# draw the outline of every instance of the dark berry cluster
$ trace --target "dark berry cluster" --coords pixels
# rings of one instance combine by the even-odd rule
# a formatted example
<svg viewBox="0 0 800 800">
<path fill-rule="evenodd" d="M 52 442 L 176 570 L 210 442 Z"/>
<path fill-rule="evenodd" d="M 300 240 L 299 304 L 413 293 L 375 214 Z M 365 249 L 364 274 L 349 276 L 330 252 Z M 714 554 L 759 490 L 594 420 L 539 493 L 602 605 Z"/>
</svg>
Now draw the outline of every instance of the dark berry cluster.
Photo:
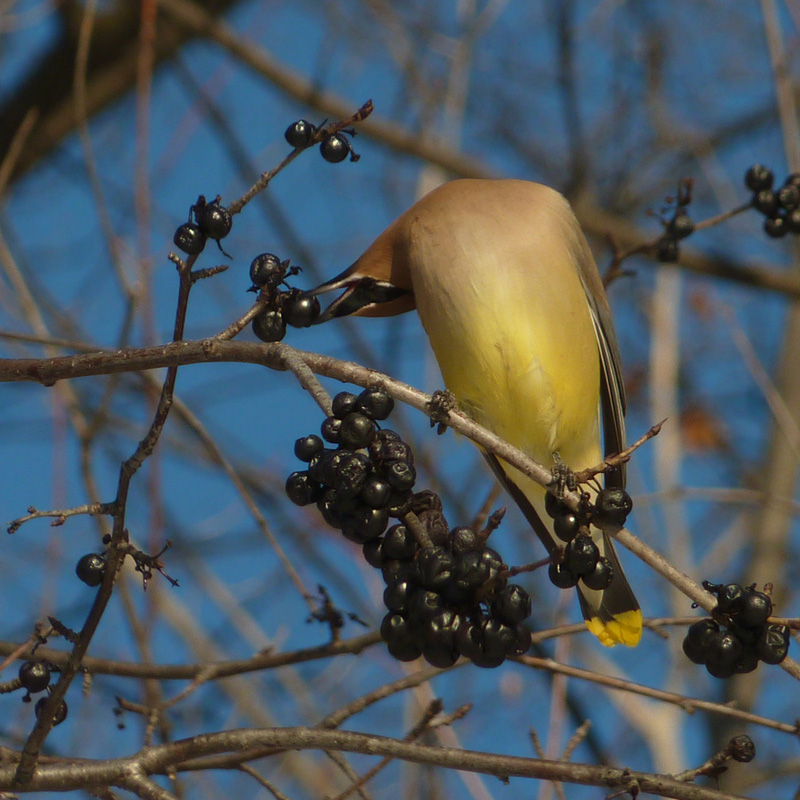
<svg viewBox="0 0 800 800">
<path fill-rule="evenodd" d="M 755 590 L 755 584 L 745 587 L 735 584 L 715 584 L 705 581 L 702 586 L 717 596 L 716 612 L 723 616 L 724 625 L 712 618 L 701 619 L 690 626 L 683 642 L 683 651 L 693 663 L 704 665 L 712 676 L 719 678 L 728 678 L 737 673 L 746 673 L 755 670 L 759 661 L 771 664 L 780 664 L 788 654 L 789 630 L 786 626 L 767 622 L 772 610 L 772 603 L 768 594 Z"/>
<path fill-rule="evenodd" d="M 320 304 L 316 297 L 306 294 L 297 288 L 280 289 L 287 276 L 299 273 L 299 267 L 291 266 L 289 260 L 282 261 L 273 253 L 262 253 L 253 260 L 250 267 L 251 291 L 260 291 L 268 297 L 270 303 L 253 319 L 252 330 L 259 339 L 266 342 L 277 342 L 284 338 L 288 325 L 299 328 L 310 326 L 320 316 Z"/>
<path fill-rule="evenodd" d="M 780 188 L 774 188 L 774 172 L 763 165 L 755 164 L 748 169 L 744 178 L 746 186 L 752 193 L 751 205 L 764 216 L 764 230 L 770 237 L 779 238 L 789 233 L 800 234 L 800 173 L 791 173 Z"/>
<path fill-rule="evenodd" d="M 527 652 L 531 635 L 522 623 L 531 613 L 530 598 L 522 587 L 507 583 L 505 563 L 496 551 L 486 546 L 486 537 L 467 527 L 449 528 L 439 497 L 431 491 L 413 492 L 416 477 L 412 450 L 395 431 L 380 428 L 377 423 L 388 418 L 394 403 L 382 390 L 368 389 L 357 395 L 345 391 L 334 397 L 332 415 L 321 424 L 321 437 L 312 435 L 296 440 L 295 455 L 309 464 L 307 470 L 292 473 L 285 484 L 288 497 L 299 506 L 316 503 L 326 522 L 352 541 L 361 544 L 366 562 L 381 571 L 386 587 L 383 599 L 388 610 L 380 629 L 391 655 L 406 662 L 422 656 L 435 667 L 449 667 L 462 655 L 482 667 L 497 667 L 509 656 Z M 391 518 L 401 520 L 389 528 Z M 336 447 L 326 448 L 323 439 Z"/>
<path fill-rule="evenodd" d="M 217 196 L 212 202 L 207 202 L 204 196 L 200 195 L 196 203 L 190 207 L 189 218 L 187 222 L 179 226 L 175 232 L 173 239 L 175 245 L 184 252 L 190 255 L 196 255 L 203 251 L 207 239 L 215 240 L 219 248 L 226 256 L 230 257 L 222 248 L 220 241 L 230 233 L 232 226 L 232 216 L 228 210 L 220 204 L 221 197 Z"/>
<path fill-rule="evenodd" d="M 685 179 L 680 182 L 674 207 L 669 218 L 661 220 L 664 226 L 664 232 L 658 241 L 656 251 L 658 259 L 663 262 L 673 262 L 677 260 L 679 255 L 679 242 L 693 233 L 695 226 L 688 212 L 688 208 L 692 199 L 693 182 L 689 179 Z"/>
<path fill-rule="evenodd" d="M 354 136 L 355 132 L 352 128 L 323 136 L 319 146 L 322 157 L 327 161 L 333 163 L 343 162 L 349 155 L 351 162 L 357 162 L 361 157 L 354 151 L 348 135 Z M 304 119 L 300 119 L 290 125 L 286 130 L 284 134 L 286 140 L 293 148 L 305 148 L 311 145 L 318 132 L 318 127 Z"/>
<path fill-rule="evenodd" d="M 600 590 L 609 588 L 614 576 L 613 565 L 605 556 L 601 556 L 599 550 L 592 537 L 589 526 L 592 521 L 601 526 L 608 525 L 623 526 L 628 515 L 632 509 L 632 500 L 627 492 L 619 487 L 600 490 L 593 504 L 587 503 L 576 513 L 551 493 L 546 494 L 545 509 L 553 519 L 553 531 L 558 538 L 565 543 L 561 559 L 552 559 L 548 572 L 551 582 L 559 588 L 572 588 L 581 580 L 589 589 Z"/>
</svg>

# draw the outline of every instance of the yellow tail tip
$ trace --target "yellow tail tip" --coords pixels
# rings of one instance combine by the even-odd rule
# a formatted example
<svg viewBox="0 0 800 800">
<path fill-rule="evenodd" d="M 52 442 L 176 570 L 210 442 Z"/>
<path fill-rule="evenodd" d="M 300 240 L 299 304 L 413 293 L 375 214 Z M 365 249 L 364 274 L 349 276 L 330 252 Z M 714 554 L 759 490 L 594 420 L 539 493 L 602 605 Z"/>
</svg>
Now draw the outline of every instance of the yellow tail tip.
<svg viewBox="0 0 800 800">
<path fill-rule="evenodd" d="M 610 647 L 620 644 L 630 647 L 636 646 L 641 638 L 643 626 L 641 609 L 636 609 L 615 615 L 612 620 L 604 622 L 597 616 L 586 620 L 586 624 L 590 632 L 595 635 L 604 646 Z"/>
</svg>

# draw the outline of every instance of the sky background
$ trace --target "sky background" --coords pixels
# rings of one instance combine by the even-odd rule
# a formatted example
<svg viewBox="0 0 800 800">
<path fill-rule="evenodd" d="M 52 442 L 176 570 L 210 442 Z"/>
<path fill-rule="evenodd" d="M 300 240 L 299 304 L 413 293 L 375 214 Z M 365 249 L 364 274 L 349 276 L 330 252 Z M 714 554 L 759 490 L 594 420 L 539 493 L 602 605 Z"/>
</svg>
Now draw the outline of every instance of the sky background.
<svg viewBox="0 0 800 800">
<path fill-rule="evenodd" d="M 602 272 L 612 259 L 599 211 L 651 238 L 662 230 L 657 216 L 682 177 L 694 177 L 696 220 L 733 208 L 749 199 L 741 177 L 754 161 L 770 165 L 780 181 L 790 170 L 774 77 L 775 40 L 784 50 L 789 81 L 796 79 L 799 11 L 796 3 L 600 2 L 281 2 L 237 2 L 223 18 L 227 27 L 320 91 L 341 97 L 353 111 L 371 97 L 376 119 L 494 175 L 543 181 L 569 194 L 587 231 Z M 15 263 L 51 339 L 92 347 L 144 346 L 170 340 L 178 286 L 168 258 L 174 230 L 200 193 L 230 203 L 289 152 L 282 133 L 295 118 L 321 122 L 325 112 L 286 93 L 213 41 L 193 39 L 155 72 L 145 113 L 131 91 L 92 118 L 89 132 L 103 200 L 87 177 L 85 148 L 73 133 L 0 196 L 0 231 L 6 250 L 0 282 L 0 356 L 42 356 L 43 348 L 1 334 L 41 336 L 8 266 Z M 785 574 L 762 576 L 749 572 L 766 499 L 738 491 L 763 489 L 770 435 L 791 439 L 795 429 L 776 427 L 754 362 L 773 380 L 787 330 L 787 299 L 782 295 L 658 266 L 650 257 L 633 257 L 610 290 L 629 392 L 628 437 L 635 438 L 668 414 L 666 434 L 636 455 L 628 474 L 635 507 L 630 528 L 696 579 L 781 584 L 780 616 L 798 616 L 795 500 L 783 539 Z M 132 575 L 111 605 L 90 653 L 120 660 L 142 659 L 131 621 L 144 623 L 155 663 L 245 657 L 268 645 L 287 650 L 325 642 L 325 627 L 306 625 L 307 610 L 230 481 L 208 459 L 196 436 L 174 412 L 157 453 L 133 482 L 127 515 L 132 538 L 153 552 L 172 539 L 166 567 L 182 584 L 173 590 L 157 578 L 144 595 Z M 197 266 L 231 265 L 228 271 L 193 289 L 185 338 L 204 338 L 220 331 L 250 307 L 248 268 L 253 256 L 269 250 L 304 267 L 292 284 L 305 288 L 341 271 L 431 182 L 452 176 L 364 127 L 352 140 L 361 160 L 329 165 L 314 149 L 303 154 L 239 215 L 225 244 L 230 260 L 209 243 Z M 376 627 L 382 614 L 380 577 L 310 509 L 297 510 L 281 495 L 284 477 L 299 466 L 291 454 L 295 438 L 317 430 L 323 417 L 292 377 L 248 364 L 188 366 L 179 372 L 177 394 L 249 484 L 270 525 L 309 589 L 323 582 L 340 606 Z M 556 755 L 585 715 L 591 716 L 598 749 L 579 747 L 575 760 L 596 761 L 599 752 L 637 770 L 685 769 L 704 761 L 732 731 L 713 716 L 687 715 L 648 700 L 604 693 L 591 683 L 571 680 L 566 690 L 577 717 L 562 716 L 550 675 L 517 665 L 486 672 L 467 666 L 432 682 L 448 711 L 469 700 L 476 708 L 452 733 L 464 747 L 530 756 L 530 727 Z M 0 510 L 7 521 L 35 508 L 69 508 L 89 500 L 73 414 L 105 410 L 90 458 L 99 498 L 113 498 L 119 466 L 145 432 L 153 409 L 137 376 L 71 381 L 72 395 L 34 385 L 2 385 Z M 237 701 L 235 683 L 203 687 L 174 709 L 174 736 L 236 726 L 312 724 L 344 701 L 406 670 L 375 647 L 364 657 L 330 660 L 238 679 L 251 703 Z M 98 524 L 78 516 L 59 529 L 37 520 L 6 540 L 1 563 L 2 640 L 21 641 L 49 613 L 78 628 L 94 596 L 72 571 L 80 555 L 101 549 Z M 431 392 L 442 384 L 417 318 L 409 315 L 388 320 L 349 320 L 288 332 L 287 344 L 355 360 Z M 715 681 L 679 656 L 680 628 L 664 641 L 649 633 L 638 650 L 604 650 L 584 635 L 544 649 L 566 662 L 696 697 L 725 701 L 745 690 Z M 417 452 L 421 487 L 441 492 L 451 526 L 470 522 L 492 486 L 475 448 L 450 432 L 438 438 L 419 413 L 402 407 L 391 418 Z M 134 751 L 141 743 L 141 725 L 134 718 L 119 732 L 112 711 L 115 694 L 139 700 L 140 687 L 120 678 L 98 677 L 88 697 L 71 688 L 69 721 L 48 740 L 54 752 L 100 758 Z M 759 216 L 752 212 L 690 237 L 681 255 L 790 274 L 796 267 L 796 242 L 764 237 Z M 49 2 L 0 4 L 0 109 L 62 30 Z M 753 727 L 761 759 L 735 789 L 754 796 L 785 796 L 794 789 L 795 745 L 787 735 Z M 761 667 L 751 687 L 755 713 L 790 723 L 800 712 L 797 688 L 780 669 Z M 692 614 L 656 574 L 622 554 L 647 617 Z M 533 629 L 579 618 L 577 604 L 536 573 L 521 580 L 534 597 Z M 418 714 L 419 696 L 397 696 L 357 717 L 352 728 L 402 736 Z M 510 511 L 495 544 L 509 563 L 525 563 L 544 555 L 517 513 Z M 448 775 L 438 796 L 506 797 L 520 786 Z M 414 796 L 418 772 L 395 765 L 376 781 L 374 797 Z M 9 694 L 1 736 L 16 747 L 30 728 L 32 713 Z M 232 790 L 250 798 L 268 794 L 242 778 L 214 774 L 210 786 L 190 782 L 191 797 Z M 313 795 L 297 775 L 269 764 L 264 767 L 293 799 Z M 137 294 L 130 327 L 120 274 Z M 120 253 L 114 269 L 101 209 Z M 596 791 L 572 787 L 568 797 L 596 797 Z M 533 783 L 524 790 L 544 798 L 551 789 Z M 167 697 L 185 687 L 164 684 Z M 349 622 L 345 636 L 364 632 Z"/>
</svg>

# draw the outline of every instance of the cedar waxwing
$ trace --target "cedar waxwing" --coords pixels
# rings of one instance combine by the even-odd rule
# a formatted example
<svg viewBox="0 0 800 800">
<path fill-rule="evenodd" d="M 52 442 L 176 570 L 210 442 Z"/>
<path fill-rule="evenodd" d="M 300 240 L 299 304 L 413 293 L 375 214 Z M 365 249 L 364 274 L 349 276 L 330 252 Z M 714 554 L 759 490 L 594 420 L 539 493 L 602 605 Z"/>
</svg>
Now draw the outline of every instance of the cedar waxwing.
<svg viewBox="0 0 800 800">
<path fill-rule="evenodd" d="M 518 180 L 455 180 L 429 193 L 390 225 L 348 269 L 311 293 L 346 289 L 322 314 L 320 321 L 343 315 L 384 316 L 417 309 L 447 386 L 462 408 L 476 421 L 549 468 L 559 459 L 576 471 L 598 464 L 605 454 L 624 450 L 624 395 L 617 342 L 603 285 L 588 244 L 565 197 L 544 185 Z M 613 566 L 614 577 L 608 589 L 596 592 L 578 582 L 580 604 L 588 628 L 606 645 L 639 643 L 643 617 L 607 534 L 593 528 L 593 538 Z M 544 507 L 545 489 L 494 455 L 484 454 L 499 480 L 517 503 L 551 555 L 560 546 Z M 606 476 L 606 486 L 624 486 L 624 468 Z"/>
</svg>

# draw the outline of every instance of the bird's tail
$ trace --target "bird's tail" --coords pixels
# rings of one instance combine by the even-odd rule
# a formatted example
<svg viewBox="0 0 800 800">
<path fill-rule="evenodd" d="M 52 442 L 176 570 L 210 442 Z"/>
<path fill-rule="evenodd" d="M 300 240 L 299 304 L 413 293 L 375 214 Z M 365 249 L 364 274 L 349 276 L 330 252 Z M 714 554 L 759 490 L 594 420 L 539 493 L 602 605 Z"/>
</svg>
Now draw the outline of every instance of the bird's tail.
<svg viewBox="0 0 800 800">
<path fill-rule="evenodd" d="M 642 614 L 635 596 L 624 574 L 612 540 L 606 533 L 595 528 L 591 532 L 601 554 L 611 562 L 614 576 L 609 587 L 603 590 L 591 590 L 580 581 L 577 586 L 580 605 L 587 627 L 606 647 L 621 644 L 632 647 L 639 643 L 642 632 Z M 492 454 L 484 453 L 486 459 L 499 481 L 517 504 L 531 526 L 551 555 L 559 548 L 558 540 L 530 498 L 529 493 L 542 493 L 541 502 L 536 505 L 543 507 L 545 491 L 536 485 L 526 493 L 512 476 L 516 471 Z M 526 478 L 526 484 L 533 482 Z"/>
</svg>

